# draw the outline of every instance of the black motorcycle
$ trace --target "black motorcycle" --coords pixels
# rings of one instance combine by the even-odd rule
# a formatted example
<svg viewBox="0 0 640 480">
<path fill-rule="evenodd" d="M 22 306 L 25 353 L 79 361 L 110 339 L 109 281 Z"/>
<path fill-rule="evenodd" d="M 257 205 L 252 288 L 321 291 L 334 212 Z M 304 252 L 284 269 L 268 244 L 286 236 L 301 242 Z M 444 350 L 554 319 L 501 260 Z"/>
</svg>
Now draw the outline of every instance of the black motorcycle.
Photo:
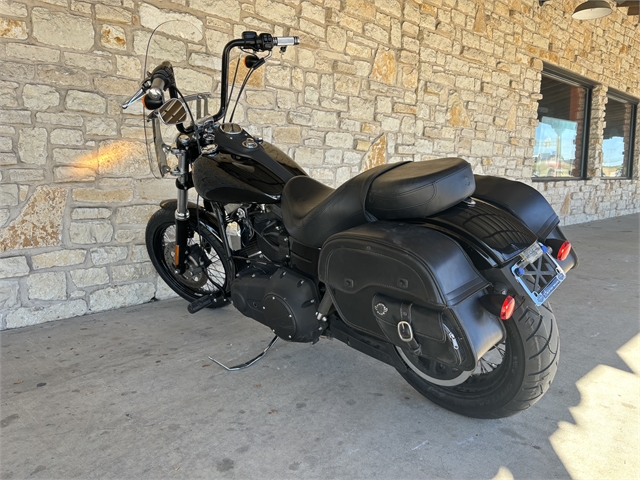
<svg viewBox="0 0 640 480">
<path fill-rule="evenodd" d="M 143 99 L 150 157 L 162 174 L 176 177 L 177 199 L 164 201 L 146 226 L 146 244 L 151 261 L 164 281 L 189 303 L 189 312 L 231 304 L 243 314 L 269 327 L 276 335 L 265 351 L 244 365 L 223 368 L 235 370 L 249 366 L 263 356 L 278 338 L 293 342 L 317 343 L 320 338 L 336 339 L 393 367 L 421 394 L 446 409 L 471 417 L 502 418 L 526 409 L 542 398 L 555 376 L 559 358 L 559 329 L 547 299 L 579 260 L 560 229 L 558 216 L 540 193 L 525 184 L 497 177 L 474 176 L 467 161 L 457 158 L 387 164 L 370 169 L 333 189 L 311 178 L 285 153 L 233 123 L 233 111 L 226 121 L 235 86 L 229 91 L 230 56 L 233 49 L 240 49 L 246 71 L 244 82 L 236 82 L 238 63 L 232 84 L 239 83 L 236 105 L 250 75 L 267 61 L 274 49 L 298 45 L 298 38 L 244 32 L 241 38 L 230 41 L 223 50 L 220 108 L 216 114 L 207 116 L 209 94 L 184 97 L 177 86 L 171 65 L 166 61 L 149 73 L 140 90 L 123 108 Z M 180 132 L 172 146 L 163 143 L 163 125 L 173 125 Z M 199 202 L 189 202 L 188 191 L 195 187 Z M 167 153 L 178 159 L 174 166 L 169 163 Z"/>
</svg>

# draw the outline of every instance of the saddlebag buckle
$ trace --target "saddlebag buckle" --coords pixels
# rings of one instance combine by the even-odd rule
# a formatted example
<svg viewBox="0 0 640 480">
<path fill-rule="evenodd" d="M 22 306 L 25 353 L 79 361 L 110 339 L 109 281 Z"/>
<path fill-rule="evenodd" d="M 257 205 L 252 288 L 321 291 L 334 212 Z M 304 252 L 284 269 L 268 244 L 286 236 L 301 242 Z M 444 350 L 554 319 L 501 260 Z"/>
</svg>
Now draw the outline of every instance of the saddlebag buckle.
<svg viewBox="0 0 640 480">
<path fill-rule="evenodd" d="M 414 339 L 413 332 L 410 324 L 406 321 L 400 321 L 397 326 L 398 330 L 398 334 L 402 341 L 409 343 Z"/>
<path fill-rule="evenodd" d="M 413 330 L 409 321 L 401 320 L 397 326 L 398 334 L 401 340 L 406 343 L 408 347 L 413 354 L 418 355 L 421 353 L 421 346 L 414 337 Z"/>
</svg>

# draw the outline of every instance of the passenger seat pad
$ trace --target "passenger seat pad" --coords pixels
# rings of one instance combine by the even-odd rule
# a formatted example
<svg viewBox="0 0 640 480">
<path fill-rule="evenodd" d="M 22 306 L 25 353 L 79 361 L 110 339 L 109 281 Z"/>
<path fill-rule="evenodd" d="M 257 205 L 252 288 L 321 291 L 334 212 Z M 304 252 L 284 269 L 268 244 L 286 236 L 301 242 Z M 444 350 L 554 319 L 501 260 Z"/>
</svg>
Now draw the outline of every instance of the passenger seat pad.
<svg viewBox="0 0 640 480">
<path fill-rule="evenodd" d="M 379 176 L 372 182 L 366 202 L 366 210 L 380 220 L 387 220 L 409 218 L 418 218 L 433 215 L 458 203 L 473 194 L 475 189 L 475 183 L 473 174 L 470 164 L 461 158 L 444 158 L 440 159 L 418 162 L 409 162 Z"/>
</svg>

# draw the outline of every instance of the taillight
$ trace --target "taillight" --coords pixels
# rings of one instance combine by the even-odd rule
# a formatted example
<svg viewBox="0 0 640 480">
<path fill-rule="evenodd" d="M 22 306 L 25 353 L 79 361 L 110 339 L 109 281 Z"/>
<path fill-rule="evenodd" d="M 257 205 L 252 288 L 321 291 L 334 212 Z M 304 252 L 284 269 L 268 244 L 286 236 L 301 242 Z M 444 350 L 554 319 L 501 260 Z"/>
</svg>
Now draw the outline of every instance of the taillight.
<svg viewBox="0 0 640 480">
<path fill-rule="evenodd" d="M 558 250 L 556 256 L 557 260 L 563 261 L 567 258 L 570 252 L 572 247 L 570 242 L 569 241 L 565 241 Z"/>
<path fill-rule="evenodd" d="M 512 315 L 514 311 L 515 307 L 515 301 L 513 297 L 507 296 L 502 304 L 500 315 L 500 320 L 508 320 Z"/>
<path fill-rule="evenodd" d="M 512 315 L 515 309 L 515 302 L 514 297 L 503 294 L 489 294 L 479 298 L 482 305 L 487 311 L 503 320 L 508 320 Z"/>
</svg>

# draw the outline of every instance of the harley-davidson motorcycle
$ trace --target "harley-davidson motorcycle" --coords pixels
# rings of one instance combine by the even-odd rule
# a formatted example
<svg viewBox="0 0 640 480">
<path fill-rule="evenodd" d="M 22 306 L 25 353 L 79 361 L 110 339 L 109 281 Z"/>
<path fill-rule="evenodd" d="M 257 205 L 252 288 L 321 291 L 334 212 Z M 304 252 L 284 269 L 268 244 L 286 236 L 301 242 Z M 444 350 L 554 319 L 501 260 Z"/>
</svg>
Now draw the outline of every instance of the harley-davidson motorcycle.
<svg viewBox="0 0 640 480">
<path fill-rule="evenodd" d="M 468 162 L 459 158 L 387 164 L 367 170 L 334 189 L 313 179 L 285 153 L 233 122 L 234 111 L 229 108 L 237 87 L 236 107 L 250 76 L 271 57 L 272 51 L 298 45 L 297 37 L 246 32 L 225 45 L 222 58 L 219 112 L 211 116 L 207 113 L 210 94 L 182 96 L 168 61 L 149 72 L 140 89 L 122 108 L 142 99 L 146 111 L 144 119 L 150 161 L 161 174 L 176 177 L 177 199 L 164 201 L 148 223 L 146 233 L 147 251 L 159 275 L 176 293 L 189 301 L 189 312 L 232 304 L 239 312 L 269 327 L 276 336 L 258 357 L 232 368 L 212 359 L 228 370 L 243 369 L 259 360 L 278 338 L 291 342 L 317 343 L 320 338 L 336 339 L 395 368 L 416 391 L 446 409 L 471 417 L 498 418 L 515 414 L 535 404 L 548 389 L 556 373 L 559 357 L 559 333 L 548 299 L 579 260 L 560 229 L 557 215 L 542 195 L 528 185 L 498 177 L 474 175 Z M 180 132 L 171 146 L 163 141 L 168 127 Z M 231 85 L 229 79 L 233 49 L 240 53 Z M 245 81 L 237 79 L 239 60 L 244 61 Z M 191 188 L 198 193 L 198 202 L 188 201 Z"/>
</svg>

